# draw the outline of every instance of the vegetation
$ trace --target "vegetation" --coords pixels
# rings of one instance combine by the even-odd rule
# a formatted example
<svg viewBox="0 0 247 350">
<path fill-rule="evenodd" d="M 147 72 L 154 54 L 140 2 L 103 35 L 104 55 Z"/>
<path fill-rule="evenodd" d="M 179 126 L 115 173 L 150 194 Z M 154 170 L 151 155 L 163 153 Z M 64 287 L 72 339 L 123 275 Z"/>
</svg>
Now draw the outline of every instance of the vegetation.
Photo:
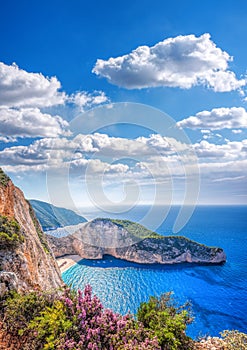
<svg viewBox="0 0 247 350">
<path fill-rule="evenodd" d="M 6 248 L 15 247 L 21 243 L 24 242 L 24 236 L 21 234 L 19 225 L 15 219 L 10 219 L 5 216 L 0 215 L 0 249 Z"/>
<path fill-rule="evenodd" d="M 0 167 L 0 185 L 7 186 L 8 183 L 10 179 L 4 172 Z"/>
<path fill-rule="evenodd" d="M 13 335 L 23 335 L 28 328 L 29 323 L 44 310 L 44 308 L 52 305 L 55 297 L 54 294 L 42 293 L 35 291 L 24 294 L 20 294 L 16 292 L 11 292 L 5 301 L 2 302 L 1 308 L 4 312 L 2 316 L 5 320 L 4 326 L 7 331 Z"/>
<path fill-rule="evenodd" d="M 192 319 L 190 313 L 189 304 L 187 303 L 181 306 L 177 306 L 172 297 L 172 292 L 161 295 L 160 298 L 155 297 L 151 297 L 149 301 L 141 304 L 138 310 L 137 317 L 139 321 L 143 323 L 145 329 L 152 331 L 157 338 L 162 349 L 173 350 L 183 349 L 188 350 L 193 348 L 193 341 L 187 336 L 185 332 L 187 325 L 191 323 Z"/>
<path fill-rule="evenodd" d="M 48 255 L 50 252 L 49 246 L 44 233 L 43 232 L 37 219 L 34 211 L 32 207 L 28 201 L 27 202 L 29 206 L 29 212 L 34 225 L 39 238 L 44 250 Z"/>
<path fill-rule="evenodd" d="M 176 248 L 180 248 L 182 243 L 183 244 L 189 245 L 193 245 L 198 249 L 208 249 L 208 251 L 214 250 L 215 251 L 221 250 L 221 248 L 213 247 L 209 247 L 203 244 L 194 241 L 186 237 L 182 236 L 173 236 L 175 235 L 163 236 L 158 234 L 148 229 L 142 225 L 138 223 L 127 220 L 114 219 L 102 218 L 99 218 L 94 220 L 99 220 L 107 222 L 111 222 L 122 228 L 126 229 L 130 234 L 134 236 L 142 239 L 147 238 L 151 238 L 167 240 L 172 239 L 173 241 L 173 246 Z"/>
<path fill-rule="evenodd" d="M 76 225 L 87 221 L 85 218 L 68 209 L 56 207 L 51 204 L 44 202 L 36 200 L 30 200 L 30 204 L 31 204 L 40 223 L 44 231 L 45 230 L 49 230 L 60 227 L 71 225 Z"/>
<path fill-rule="evenodd" d="M 108 219 L 101 219 L 104 220 L 110 221 L 118 226 L 123 228 L 127 230 L 130 234 L 136 237 L 144 239 L 145 238 L 160 238 L 164 237 L 148 229 L 142 225 L 138 223 L 133 222 L 128 220 Z"/>
<path fill-rule="evenodd" d="M 8 297 L 3 307 L 3 317 L 6 319 L 5 326 L 6 331 L 14 336 L 25 337 L 25 344 L 22 349 L 67 350 L 92 349 L 97 350 L 101 349 L 108 350 L 123 349 L 135 350 L 139 349 L 156 350 L 161 349 L 152 331 L 144 328 L 141 322 L 136 321 L 131 315 L 122 316 L 114 313 L 110 310 L 104 309 L 100 301 L 97 297 L 92 295 L 91 287 L 87 286 L 82 294 L 80 290 L 76 293 L 67 288 L 58 298 L 48 294 L 36 292 L 28 293 L 24 295 L 14 294 Z"/>
<path fill-rule="evenodd" d="M 92 295 L 92 290 L 90 286 L 86 286 L 84 292 L 67 289 L 51 293 L 45 292 L 33 291 L 22 295 L 15 292 L 10 293 L 5 300 L 0 301 L 0 315 L 4 322 L 5 331 L 12 336 L 17 338 L 23 350 L 83 350 L 87 349 L 100 350 L 191 350 L 195 348 L 195 342 L 186 335 L 186 327 L 192 320 L 188 303 L 179 307 L 175 302 L 171 293 L 165 293 L 159 298 L 151 297 L 149 301 L 140 305 L 136 319 L 130 315 L 122 316 L 104 308 L 98 298 Z M 223 331 L 224 350 L 247 350 L 247 335 L 236 331 Z"/>
</svg>

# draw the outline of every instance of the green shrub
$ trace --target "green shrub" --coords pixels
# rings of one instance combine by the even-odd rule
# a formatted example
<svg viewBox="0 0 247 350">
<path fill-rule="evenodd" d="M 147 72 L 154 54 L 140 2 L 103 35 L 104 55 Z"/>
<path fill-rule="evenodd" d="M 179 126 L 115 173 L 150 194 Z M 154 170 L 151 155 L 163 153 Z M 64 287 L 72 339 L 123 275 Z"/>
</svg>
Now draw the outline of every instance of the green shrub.
<svg viewBox="0 0 247 350">
<path fill-rule="evenodd" d="M 18 336 L 23 345 L 22 350 L 81 350 L 85 349 L 100 350 L 161 350 L 151 331 L 145 330 L 142 324 L 138 322 L 130 315 L 124 316 L 119 315 L 108 309 L 104 309 L 100 301 L 97 297 L 92 295 L 92 290 L 90 286 L 86 286 L 83 294 L 80 290 L 76 293 L 68 289 L 54 298 L 47 297 L 44 293 L 33 292 L 22 295 L 15 293 L 9 296 L 4 306 L 4 311 L 5 327 L 6 331 L 14 336 Z"/>
<path fill-rule="evenodd" d="M 221 335 L 223 337 L 226 347 L 227 350 L 246 350 L 247 348 L 247 334 L 235 330 L 229 331 L 231 330 L 226 330 L 222 332 Z"/>
<path fill-rule="evenodd" d="M 30 325 L 35 318 L 41 315 L 45 308 L 53 305 L 55 298 L 55 294 L 51 293 L 34 291 L 21 294 L 14 292 L 10 293 L 6 300 L 2 302 L 2 317 L 4 321 L 3 325 L 6 332 L 14 337 L 18 337 L 19 340 L 22 344 L 22 350 L 34 350 L 43 349 L 43 344 L 40 338 L 37 338 L 36 334 L 31 328 L 30 330 Z"/>
<path fill-rule="evenodd" d="M 129 232 L 132 236 L 142 239 L 147 238 L 163 238 L 160 235 L 148 229 L 142 225 L 138 223 L 127 220 L 113 219 L 106 219 L 109 220 L 113 223 L 123 228 Z"/>
<path fill-rule="evenodd" d="M 189 304 L 187 303 L 181 306 L 177 306 L 175 303 L 171 292 L 163 294 L 160 298 L 155 297 L 151 297 L 148 302 L 141 303 L 137 315 L 138 321 L 142 322 L 145 328 L 154 332 L 154 334 L 158 339 L 159 344 L 162 349 L 171 350 L 185 349 L 188 350 L 193 348 L 191 339 L 186 335 L 185 331 L 188 324 L 192 322 L 192 319 L 190 315 Z"/>
<path fill-rule="evenodd" d="M 4 172 L 0 167 L 0 185 L 7 186 L 8 183 L 10 179 Z"/>
<path fill-rule="evenodd" d="M 54 294 L 42 293 L 36 291 L 30 292 L 24 294 L 20 294 L 16 292 L 12 292 L 7 298 L 3 306 L 4 310 L 4 315 L 5 321 L 4 326 L 6 331 L 14 335 L 22 335 L 28 328 L 30 322 L 43 311 L 46 306 L 52 306 L 54 298 L 53 295 Z"/>
<path fill-rule="evenodd" d="M 20 227 L 16 220 L 14 219 L 9 219 L 5 216 L 0 216 L 0 249 L 3 248 L 8 248 L 12 246 L 15 246 L 23 242 L 24 238 L 20 231 Z"/>
<path fill-rule="evenodd" d="M 55 300 L 52 306 L 48 306 L 37 316 L 29 323 L 29 329 L 34 331 L 34 334 L 43 345 L 43 350 L 50 350 L 57 349 L 60 345 L 63 340 L 66 336 L 66 332 L 71 329 L 73 324 L 69 318 L 68 320 L 65 304 L 59 300 Z"/>
</svg>

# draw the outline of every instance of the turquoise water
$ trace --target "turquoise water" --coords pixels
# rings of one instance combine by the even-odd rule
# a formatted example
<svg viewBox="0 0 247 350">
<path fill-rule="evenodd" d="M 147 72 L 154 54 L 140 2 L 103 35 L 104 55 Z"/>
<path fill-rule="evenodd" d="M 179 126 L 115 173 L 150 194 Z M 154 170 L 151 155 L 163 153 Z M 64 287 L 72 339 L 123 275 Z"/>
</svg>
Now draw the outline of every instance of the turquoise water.
<svg viewBox="0 0 247 350">
<path fill-rule="evenodd" d="M 179 233 L 204 244 L 223 247 L 227 255 L 227 261 L 224 265 L 214 266 L 191 265 L 187 264 L 173 266 L 141 265 L 127 262 L 107 256 L 102 260 L 84 260 L 63 273 L 62 277 L 67 284 L 71 284 L 75 288 L 83 289 L 86 284 L 92 284 L 93 292 L 99 296 L 105 306 L 123 314 L 128 312 L 135 313 L 141 301 L 147 301 L 150 295 L 158 295 L 167 291 L 174 291 L 176 299 L 181 303 L 191 301 L 195 320 L 189 327 L 187 333 L 194 338 L 200 335 L 210 334 L 214 336 L 224 329 L 236 329 L 247 332 L 247 226 L 247 206 L 208 207 L 200 206 L 195 211 L 188 224 Z M 157 232 L 164 235 L 171 233 L 173 224 L 178 208 L 172 208 L 167 219 L 159 228 Z M 111 215 L 111 217 L 121 217 L 137 221 L 147 209 L 147 207 L 139 207 L 134 211 L 120 215 Z M 109 217 L 110 214 L 98 213 L 87 213 L 91 217 L 102 216 Z"/>
</svg>

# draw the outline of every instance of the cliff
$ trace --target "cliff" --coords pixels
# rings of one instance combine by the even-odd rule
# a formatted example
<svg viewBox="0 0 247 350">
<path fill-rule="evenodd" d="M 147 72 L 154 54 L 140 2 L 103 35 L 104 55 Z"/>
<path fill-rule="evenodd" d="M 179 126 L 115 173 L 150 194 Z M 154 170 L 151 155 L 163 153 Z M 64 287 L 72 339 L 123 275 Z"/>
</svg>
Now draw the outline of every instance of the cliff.
<svg viewBox="0 0 247 350">
<path fill-rule="evenodd" d="M 226 261 L 226 256 L 223 249 L 215 247 L 209 247 L 198 243 L 181 236 L 161 236 L 148 230 L 144 227 L 138 224 L 125 220 L 95 219 L 93 221 L 83 224 L 80 229 L 72 234 L 65 237 L 58 238 L 48 235 L 46 236 L 56 257 L 62 256 L 68 254 L 77 254 L 83 258 L 90 259 L 101 259 L 105 255 L 110 255 L 117 258 L 133 262 L 145 264 L 162 264 L 191 263 L 219 264 Z"/>
<path fill-rule="evenodd" d="M 44 230 L 48 230 L 69 225 L 76 225 L 87 221 L 85 218 L 77 214 L 73 211 L 68 209 L 57 207 L 51 204 L 42 201 L 36 200 L 29 200 L 30 204 L 31 204 L 40 223 L 43 229 Z"/>
<path fill-rule="evenodd" d="M 58 267 L 52 251 L 47 242 L 46 238 L 31 206 L 25 199 L 23 193 L 19 188 L 15 187 L 11 180 L 0 170 L 0 294 L 13 287 L 19 291 L 34 289 L 47 290 L 59 287 L 63 285 Z"/>
</svg>

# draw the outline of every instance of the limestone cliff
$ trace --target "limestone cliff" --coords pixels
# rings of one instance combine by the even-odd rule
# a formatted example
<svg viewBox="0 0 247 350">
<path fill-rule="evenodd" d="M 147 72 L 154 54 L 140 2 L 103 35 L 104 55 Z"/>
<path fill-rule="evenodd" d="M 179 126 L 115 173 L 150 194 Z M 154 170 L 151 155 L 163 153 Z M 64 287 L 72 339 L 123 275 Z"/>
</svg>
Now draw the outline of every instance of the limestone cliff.
<svg viewBox="0 0 247 350">
<path fill-rule="evenodd" d="M 68 254 L 77 254 L 86 259 L 101 259 L 105 255 L 110 255 L 114 257 L 134 262 L 146 264 L 152 264 L 157 263 L 161 264 L 190 263 L 203 263 L 218 264 L 226 261 L 226 256 L 222 248 L 209 247 L 180 236 L 160 236 L 148 230 L 142 226 L 129 221 L 122 221 L 106 219 L 96 219 L 92 221 L 82 225 L 81 229 L 72 234 L 62 238 L 58 238 L 47 235 L 51 247 L 56 257 Z M 145 233 L 141 238 L 137 236 L 138 229 Z"/>
<path fill-rule="evenodd" d="M 20 291 L 34 289 L 46 290 L 59 287 L 63 284 L 57 264 L 53 254 L 48 244 L 45 236 L 30 204 L 26 201 L 22 192 L 19 188 L 15 187 L 11 180 L 0 170 L 0 217 L 1 221 L 0 238 L 0 289 L 5 290 L 10 284 L 7 279 L 16 279 L 17 290 Z M 8 233 L 6 226 L 9 230 L 13 226 L 13 232 Z"/>
</svg>

